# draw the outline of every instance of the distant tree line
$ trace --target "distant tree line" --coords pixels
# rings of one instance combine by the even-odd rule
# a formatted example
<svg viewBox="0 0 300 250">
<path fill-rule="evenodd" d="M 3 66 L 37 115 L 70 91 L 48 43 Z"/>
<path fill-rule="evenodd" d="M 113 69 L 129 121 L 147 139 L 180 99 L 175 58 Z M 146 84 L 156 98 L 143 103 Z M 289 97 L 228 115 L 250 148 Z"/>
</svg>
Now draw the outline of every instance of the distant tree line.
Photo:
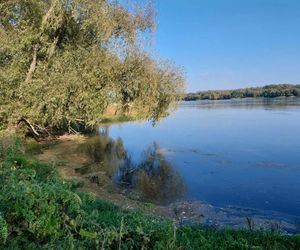
<svg viewBox="0 0 300 250">
<path fill-rule="evenodd" d="M 263 87 L 256 87 L 239 89 L 231 90 L 218 90 L 202 91 L 194 93 L 188 93 L 184 98 L 185 101 L 202 100 L 221 100 L 237 98 L 246 98 L 265 97 L 270 98 L 283 96 L 287 97 L 294 96 L 300 96 L 300 84 L 296 85 L 288 84 L 278 84 L 276 85 L 267 85 Z"/>
</svg>

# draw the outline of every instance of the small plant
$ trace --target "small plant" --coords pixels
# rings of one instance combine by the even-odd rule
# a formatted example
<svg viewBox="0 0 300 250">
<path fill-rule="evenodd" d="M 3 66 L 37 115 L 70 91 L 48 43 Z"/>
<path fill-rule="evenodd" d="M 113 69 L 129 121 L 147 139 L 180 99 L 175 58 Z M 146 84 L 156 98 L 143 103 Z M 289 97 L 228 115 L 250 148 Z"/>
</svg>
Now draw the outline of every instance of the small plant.
<svg viewBox="0 0 300 250">
<path fill-rule="evenodd" d="M 254 231 L 255 227 L 255 224 L 253 219 L 252 218 L 247 216 L 246 219 L 247 226 L 249 231 Z"/>
<path fill-rule="evenodd" d="M 295 221 L 295 226 L 296 232 L 300 233 L 300 218 L 297 218 Z"/>
<path fill-rule="evenodd" d="M 282 231 L 282 227 L 281 222 L 271 221 L 270 224 L 270 230 L 275 233 L 280 233 Z"/>
<path fill-rule="evenodd" d="M 21 144 L 21 139 L 15 136 L 9 136 L 1 135 L 0 133 L 0 160 L 4 160 L 5 158 L 9 157 L 9 155 L 13 154 L 17 151 L 23 151 L 23 148 Z"/>
<path fill-rule="evenodd" d="M 24 148 L 26 153 L 32 155 L 37 155 L 43 153 L 43 151 L 51 146 L 51 142 L 44 143 L 38 142 L 37 141 L 33 139 L 27 138 L 24 144 Z"/>
</svg>

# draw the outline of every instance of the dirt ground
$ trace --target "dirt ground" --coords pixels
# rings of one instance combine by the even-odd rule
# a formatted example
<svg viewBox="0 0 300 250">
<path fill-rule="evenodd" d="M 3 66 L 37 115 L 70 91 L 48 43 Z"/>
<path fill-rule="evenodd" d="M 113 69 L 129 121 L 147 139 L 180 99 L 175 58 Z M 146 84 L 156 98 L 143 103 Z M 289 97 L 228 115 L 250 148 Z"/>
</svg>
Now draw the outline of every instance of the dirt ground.
<svg viewBox="0 0 300 250">
<path fill-rule="evenodd" d="M 90 172 L 87 174 L 82 174 L 75 170 L 77 170 L 87 165 L 89 161 L 88 157 L 84 152 L 80 152 L 80 147 L 87 139 L 87 137 L 80 135 L 70 135 L 58 137 L 57 143 L 45 150 L 44 149 L 42 154 L 37 155 L 36 158 L 42 161 L 50 161 L 55 162 L 58 167 L 58 170 L 61 176 L 67 180 L 76 180 L 83 183 L 83 190 L 94 194 L 98 198 L 109 201 L 126 209 L 140 209 L 147 213 L 155 215 L 166 216 L 170 218 L 175 218 L 174 213 L 171 208 L 165 206 L 161 206 L 133 199 L 134 193 L 128 199 L 128 190 L 122 188 L 116 184 L 109 178 L 105 175 L 107 174 L 103 171 Z M 101 183 L 93 183 L 90 178 L 94 176 L 100 177 Z"/>
</svg>

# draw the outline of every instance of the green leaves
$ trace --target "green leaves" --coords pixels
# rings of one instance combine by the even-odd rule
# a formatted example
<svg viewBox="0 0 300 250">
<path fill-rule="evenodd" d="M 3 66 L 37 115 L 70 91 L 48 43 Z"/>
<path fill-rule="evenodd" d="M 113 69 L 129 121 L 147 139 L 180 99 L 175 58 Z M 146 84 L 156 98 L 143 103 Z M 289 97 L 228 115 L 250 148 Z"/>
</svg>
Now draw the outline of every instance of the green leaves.
<svg viewBox="0 0 300 250">
<path fill-rule="evenodd" d="M 36 129 L 47 127 L 56 130 L 68 131 L 71 127 L 76 129 L 83 126 L 95 126 L 110 107 L 117 106 L 119 114 L 133 113 L 136 118 L 157 120 L 165 114 L 171 104 L 178 100 L 183 91 L 183 81 L 182 73 L 174 66 L 170 67 L 161 62 L 157 62 L 143 51 L 139 41 L 142 35 L 147 36 L 154 26 L 154 14 L 152 8 L 148 6 L 134 10 L 129 10 L 116 2 L 92 0 L 78 0 L 74 1 L 62 0 L 42 1 L 44 0 L 30 1 L 10 0 L 0 2 L 0 98 L 0 124 L 16 124 L 20 118 L 25 118 L 33 124 Z"/>
<path fill-rule="evenodd" d="M 80 233 L 79 231 L 80 236 L 88 238 L 95 239 L 97 237 L 97 233 L 93 232 L 90 232 L 83 229 L 80 229 Z"/>
<path fill-rule="evenodd" d="M 8 222 L 15 225 L 13 226 L 19 229 L 15 232 L 19 234 L 31 235 L 32 234 L 42 238 L 45 237 L 58 237 L 65 234 L 70 230 L 67 225 L 70 223 L 72 214 L 76 220 L 76 216 L 80 214 L 80 203 L 73 193 L 64 189 L 64 186 L 58 183 L 55 185 L 48 183 L 43 184 L 36 181 L 34 170 L 17 170 L 12 173 L 7 175 L 6 178 L 10 183 L 3 182 L 4 186 L 5 187 L 1 188 L 0 203 Z M 11 233 L 15 233 L 13 228 Z M 64 229 L 61 228 L 64 224 Z"/>
<path fill-rule="evenodd" d="M 6 241 L 8 237 L 8 226 L 4 218 L 2 216 L 0 212 L 0 241 L 4 242 L 5 244 L 6 242 Z"/>
</svg>

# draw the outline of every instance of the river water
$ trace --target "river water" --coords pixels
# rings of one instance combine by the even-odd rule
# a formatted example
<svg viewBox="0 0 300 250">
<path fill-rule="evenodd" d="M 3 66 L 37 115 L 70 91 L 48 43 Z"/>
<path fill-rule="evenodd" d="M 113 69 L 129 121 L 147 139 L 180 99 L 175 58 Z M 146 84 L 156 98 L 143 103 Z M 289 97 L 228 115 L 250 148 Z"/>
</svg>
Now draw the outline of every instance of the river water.
<svg viewBox="0 0 300 250">
<path fill-rule="evenodd" d="M 182 102 L 177 110 L 154 126 L 149 122 L 130 122 L 111 125 L 109 129 L 109 134 L 113 139 L 121 138 L 127 151 L 131 156 L 132 161 L 139 162 L 149 148 L 154 147 L 172 166 L 180 178 L 185 187 L 185 191 L 178 199 L 189 201 L 202 201 L 217 206 L 230 206 L 274 212 L 286 215 L 300 216 L 300 98 L 277 98 L 275 99 L 253 99 L 214 101 L 202 101 Z"/>
</svg>

